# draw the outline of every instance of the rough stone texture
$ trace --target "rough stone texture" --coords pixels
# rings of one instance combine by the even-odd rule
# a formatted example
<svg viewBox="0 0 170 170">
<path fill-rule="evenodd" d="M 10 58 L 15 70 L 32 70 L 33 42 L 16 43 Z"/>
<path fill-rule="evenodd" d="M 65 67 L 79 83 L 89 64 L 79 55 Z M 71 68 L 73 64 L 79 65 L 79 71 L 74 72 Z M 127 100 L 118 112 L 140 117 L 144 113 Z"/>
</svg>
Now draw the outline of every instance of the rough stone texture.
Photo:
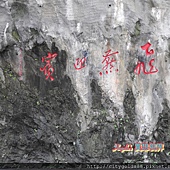
<svg viewBox="0 0 170 170">
<path fill-rule="evenodd" d="M 99 162 L 103 163 L 122 162 L 170 162 L 170 126 L 169 122 L 170 112 L 170 19 L 170 4 L 169 0 L 95 0 L 88 1 L 84 0 L 0 0 L 0 7 L 0 88 L 0 163 L 28 163 L 89 162 Z M 165 150 L 161 153 L 112 153 L 113 143 L 134 143 L 140 141 L 165 142 Z M 44 74 L 39 70 L 43 65 L 41 58 L 49 52 L 58 54 L 53 64 L 55 70 L 54 74 L 55 81 L 45 80 Z M 120 52 L 115 56 L 116 62 L 112 73 L 100 75 L 103 65 L 103 56 L 108 49 Z M 135 75 L 134 70 L 138 60 L 148 63 L 151 58 L 155 58 L 154 66 L 159 70 L 157 73 L 148 75 L 143 74 Z M 74 64 L 77 58 L 83 58 L 82 51 L 87 51 L 88 60 L 85 67 L 80 70 L 74 69 Z M 148 42 L 149 40 L 155 52 L 151 57 L 146 57 L 145 52 L 140 47 Z"/>
</svg>

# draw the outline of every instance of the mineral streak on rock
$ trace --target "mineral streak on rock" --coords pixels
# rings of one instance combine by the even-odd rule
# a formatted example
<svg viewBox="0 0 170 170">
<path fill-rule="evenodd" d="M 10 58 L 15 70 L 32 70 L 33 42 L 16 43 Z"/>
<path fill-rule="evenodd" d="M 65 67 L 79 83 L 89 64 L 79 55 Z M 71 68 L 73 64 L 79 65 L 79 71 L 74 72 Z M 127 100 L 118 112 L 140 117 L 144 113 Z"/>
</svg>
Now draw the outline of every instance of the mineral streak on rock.
<svg viewBox="0 0 170 170">
<path fill-rule="evenodd" d="M 145 1 L 121 0 L 46 0 L 2 0 L 0 4 L 0 107 L 0 142 L 0 163 L 28 163 L 49 162 L 53 163 L 64 162 L 88 162 L 93 163 L 100 162 L 104 163 L 123 162 L 169 162 L 170 154 L 169 142 L 170 126 L 168 121 L 170 110 L 170 38 L 170 2 L 166 0 L 149 0 Z M 165 149 L 161 154 L 141 153 L 111 153 L 115 142 L 119 144 L 142 142 L 160 142 L 165 143 Z M 44 74 L 40 71 L 42 57 L 50 53 L 58 53 L 53 63 L 54 71 L 54 81 L 45 80 Z M 115 62 L 112 72 L 105 70 L 105 74 L 101 72 L 103 65 L 103 56 L 107 50 L 120 52 L 115 57 Z M 152 59 L 155 68 L 159 70 L 153 74 L 145 74 L 141 71 L 139 75 L 134 74 L 134 70 L 139 60 L 144 63 L 148 72 L 150 59 Z M 75 69 L 77 58 L 82 59 L 85 51 L 89 53 L 81 69 Z M 151 46 L 149 50 L 153 49 L 154 53 L 149 57 L 141 47 L 148 42 Z"/>
</svg>

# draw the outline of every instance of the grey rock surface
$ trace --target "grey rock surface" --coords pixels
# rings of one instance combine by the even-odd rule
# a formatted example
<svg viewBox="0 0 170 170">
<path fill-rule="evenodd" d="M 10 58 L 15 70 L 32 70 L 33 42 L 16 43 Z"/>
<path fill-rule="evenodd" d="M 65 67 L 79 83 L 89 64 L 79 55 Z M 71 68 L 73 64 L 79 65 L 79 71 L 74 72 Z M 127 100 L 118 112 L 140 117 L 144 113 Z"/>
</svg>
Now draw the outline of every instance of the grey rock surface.
<svg viewBox="0 0 170 170">
<path fill-rule="evenodd" d="M 169 122 L 170 114 L 170 17 L 170 0 L 93 0 L 89 1 L 85 0 L 0 0 L 0 112 L 0 162 L 5 163 L 68 163 L 95 163 L 132 162 L 170 162 L 170 126 Z M 111 152 L 115 142 L 122 144 L 141 142 L 160 142 L 165 143 L 165 151 L 157 153 L 129 153 Z M 45 75 L 39 69 L 43 67 L 42 58 L 49 53 L 58 53 L 52 64 L 54 68 L 54 81 L 45 80 Z M 103 57 L 109 49 L 120 52 L 114 56 L 116 61 L 112 72 L 107 74 L 101 70 L 104 66 Z M 149 71 L 149 62 L 152 58 L 156 59 L 153 64 L 159 71 L 153 74 L 145 74 L 141 71 L 141 75 L 135 75 L 134 70 L 138 61 L 144 62 Z M 85 54 L 87 58 L 84 69 L 76 70 L 74 66 L 78 58 L 82 59 Z M 145 51 L 140 48 L 148 42 L 152 43 L 150 49 L 154 49 L 154 54 L 147 57 Z"/>
</svg>

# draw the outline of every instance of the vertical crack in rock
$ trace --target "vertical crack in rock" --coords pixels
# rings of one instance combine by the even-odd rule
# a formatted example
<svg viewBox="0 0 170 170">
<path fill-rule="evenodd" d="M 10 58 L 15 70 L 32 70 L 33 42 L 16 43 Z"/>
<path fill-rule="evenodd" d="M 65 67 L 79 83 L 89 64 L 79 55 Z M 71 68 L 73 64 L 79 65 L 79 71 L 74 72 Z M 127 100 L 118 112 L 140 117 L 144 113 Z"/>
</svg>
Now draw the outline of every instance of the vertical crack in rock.
<svg viewBox="0 0 170 170">
<path fill-rule="evenodd" d="M 102 97 L 102 90 L 100 86 L 98 85 L 97 80 L 93 79 L 90 85 L 91 86 L 92 96 L 92 109 L 103 109 L 104 108 L 101 101 Z"/>
<path fill-rule="evenodd" d="M 136 139 L 137 139 L 139 134 L 138 133 L 138 128 L 136 124 L 138 122 L 135 122 L 136 116 L 135 111 L 135 107 L 136 101 L 134 97 L 133 93 L 131 89 L 127 89 L 125 95 L 123 103 L 125 114 L 125 120 L 127 119 L 129 121 L 127 125 L 126 123 L 125 129 L 125 133 L 127 133 L 129 135 L 133 135 L 135 140 Z"/>
</svg>

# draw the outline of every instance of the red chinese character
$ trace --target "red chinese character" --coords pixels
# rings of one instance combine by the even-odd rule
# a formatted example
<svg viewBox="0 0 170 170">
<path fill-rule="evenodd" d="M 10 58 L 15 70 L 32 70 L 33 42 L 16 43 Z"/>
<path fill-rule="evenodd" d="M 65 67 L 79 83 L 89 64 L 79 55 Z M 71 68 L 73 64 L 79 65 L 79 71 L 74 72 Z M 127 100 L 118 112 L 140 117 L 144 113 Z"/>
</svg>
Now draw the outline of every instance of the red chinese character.
<svg viewBox="0 0 170 170">
<path fill-rule="evenodd" d="M 113 58 L 109 59 L 111 58 L 109 57 L 115 54 L 120 53 L 118 51 L 111 53 L 111 49 L 109 50 L 106 52 L 105 51 L 106 55 L 103 55 L 104 59 L 102 62 L 103 64 L 105 61 L 105 65 L 102 69 L 102 70 L 106 70 L 106 74 L 108 74 L 108 71 L 107 71 L 109 64 L 110 66 L 110 72 L 112 72 L 112 70 L 111 70 L 114 66 L 113 67 L 112 63 L 117 61 Z M 100 72 L 100 75 L 102 75 L 102 72 Z M 118 71 L 118 70 L 119 69 L 115 70 Z"/>
<path fill-rule="evenodd" d="M 79 70 L 85 67 L 85 64 L 87 57 L 83 57 L 82 59 L 78 58 L 76 59 L 76 63 L 74 65 L 75 69 L 78 70 Z"/>
<path fill-rule="evenodd" d="M 146 55 L 148 56 L 154 54 L 154 50 L 152 48 L 149 52 L 149 48 L 151 45 L 149 42 L 144 45 L 140 47 L 142 48 L 142 49 L 146 51 Z"/>
<path fill-rule="evenodd" d="M 54 69 L 51 64 L 51 62 L 57 55 L 57 53 L 51 54 L 52 53 L 48 53 L 48 56 L 44 57 L 42 57 L 42 62 L 46 62 L 46 65 L 42 68 L 40 68 L 40 71 L 43 71 L 45 76 L 46 76 L 46 81 L 49 77 L 52 82 L 54 79 L 51 75 L 53 74 L 54 70 Z"/>
<path fill-rule="evenodd" d="M 138 61 L 138 63 L 134 70 L 134 74 L 135 73 L 139 75 L 141 70 L 142 69 L 143 69 L 143 73 L 146 74 L 152 74 L 158 72 L 158 69 L 155 68 L 155 70 L 153 69 L 154 67 L 152 64 L 153 61 L 154 63 L 154 59 L 151 59 L 149 63 L 150 68 L 149 72 L 146 71 L 144 62 L 142 62 Z"/>
<path fill-rule="evenodd" d="M 138 61 L 137 65 L 134 70 L 134 74 L 135 73 L 139 75 L 141 70 L 142 69 L 143 69 L 143 73 L 146 74 L 152 74 L 158 72 L 158 69 L 155 68 L 154 70 L 154 66 L 152 64 L 154 61 L 154 59 L 151 59 L 149 63 L 150 68 L 151 69 L 147 72 L 145 68 L 145 63 L 143 62 Z M 144 45 L 140 47 L 147 52 L 146 53 L 147 56 L 150 55 L 154 54 L 154 50 L 152 48 L 149 52 L 149 48 L 151 45 L 149 42 Z"/>
</svg>

